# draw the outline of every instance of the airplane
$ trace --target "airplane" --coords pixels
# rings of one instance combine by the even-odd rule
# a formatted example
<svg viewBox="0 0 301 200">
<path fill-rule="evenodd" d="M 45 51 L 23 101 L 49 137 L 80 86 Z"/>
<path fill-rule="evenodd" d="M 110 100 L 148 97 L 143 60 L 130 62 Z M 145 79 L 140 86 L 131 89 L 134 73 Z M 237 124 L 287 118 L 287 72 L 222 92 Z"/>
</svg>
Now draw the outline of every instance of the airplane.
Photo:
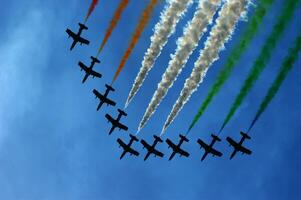
<svg viewBox="0 0 301 200">
<path fill-rule="evenodd" d="M 175 145 L 171 140 L 167 139 L 166 142 L 167 143 L 169 147 L 167 148 L 170 148 L 170 146 L 173 150 L 173 152 L 169 158 L 169 160 L 172 160 L 175 155 L 175 154 L 179 153 L 181 158 L 181 156 L 189 157 L 190 154 L 182 149 L 180 148 L 183 142 L 186 141 L 184 142 L 189 142 L 189 140 L 184 136 L 180 134 L 180 136 L 179 134 L 180 140 L 178 144 L 179 145 Z"/>
<path fill-rule="evenodd" d="M 142 139 L 141 142 L 143 146 L 143 149 L 146 148 L 148 152 L 147 153 L 144 159 L 145 162 L 151 154 L 154 154 L 155 158 L 157 156 L 162 157 L 165 155 L 161 152 L 155 149 L 155 147 L 158 143 L 158 142 L 162 143 L 163 142 L 161 138 L 155 135 L 153 136 L 155 140 L 154 141 L 152 145 L 149 145 L 146 141 Z"/>
<path fill-rule="evenodd" d="M 72 51 L 75 46 L 78 42 L 82 45 L 83 44 L 89 45 L 90 42 L 88 40 L 81 37 L 81 34 L 83 30 L 88 30 L 88 26 L 87 28 L 84 24 L 78 23 L 79 27 L 78 33 L 77 34 L 72 31 L 71 30 L 67 28 L 67 30 L 66 31 L 69 36 L 69 38 L 71 37 L 73 38 L 73 42 L 71 46 L 70 51 Z"/>
<path fill-rule="evenodd" d="M 232 138 L 228 137 L 225 139 L 229 142 L 229 146 L 232 146 L 234 149 L 233 153 L 231 154 L 230 159 L 231 159 L 235 156 L 237 152 L 242 152 L 242 154 L 252 155 L 252 151 L 242 146 L 242 145 L 246 138 L 247 139 L 251 139 L 251 137 L 247 134 L 243 132 L 240 132 L 240 133 L 242 136 L 241 141 L 240 139 L 239 143 L 235 142 Z"/>
<path fill-rule="evenodd" d="M 96 95 L 94 96 L 100 100 L 100 102 L 97 108 L 97 111 L 101 108 L 104 103 L 106 103 L 109 107 L 109 105 L 113 106 L 117 105 L 115 104 L 117 103 L 112 100 L 108 98 L 107 97 L 110 91 L 115 91 L 115 89 L 110 86 L 106 84 L 107 85 L 105 85 L 107 89 L 106 90 L 104 94 L 100 94 L 96 89 L 93 89 L 93 93 Z"/>
<path fill-rule="evenodd" d="M 105 117 L 107 118 L 108 122 L 110 122 L 112 124 L 112 128 L 110 130 L 109 135 L 111 135 L 111 134 L 114 130 L 115 128 L 119 128 L 120 131 L 122 129 L 126 131 L 128 130 L 128 127 L 124 125 L 119 122 L 122 116 L 127 116 L 127 114 L 123 111 L 119 109 L 118 110 L 119 114 L 117 118 L 118 119 L 114 119 L 108 114 L 106 114 Z"/>
<path fill-rule="evenodd" d="M 199 148 L 204 148 L 205 152 L 202 158 L 201 159 L 202 162 L 206 157 L 209 154 L 213 154 L 211 155 L 221 157 L 223 154 L 215 149 L 214 150 L 213 146 L 217 140 L 218 141 L 220 142 L 221 140 L 219 137 L 213 134 L 211 134 L 212 140 L 210 144 L 208 145 L 200 139 L 197 140 L 198 144 L 202 147 Z"/>
<path fill-rule="evenodd" d="M 100 63 L 100 61 L 96 58 L 92 56 L 91 57 L 92 61 L 91 62 L 90 67 L 88 67 L 80 61 L 78 63 L 79 67 L 80 65 L 81 71 L 84 70 L 86 74 L 83 79 L 82 82 L 83 84 L 87 80 L 90 75 L 94 78 L 94 77 L 101 78 L 102 76 L 102 74 L 100 74 L 97 72 L 93 70 L 93 68 L 96 63 Z"/>
<path fill-rule="evenodd" d="M 132 155 L 139 156 L 139 152 L 138 152 L 132 148 L 131 147 L 131 146 L 134 141 L 138 142 L 139 140 L 135 136 L 130 134 L 131 139 L 130 140 L 128 144 L 125 144 L 119 137 L 117 140 L 118 144 L 119 142 L 119 147 L 122 147 L 124 151 L 123 152 L 121 155 L 120 160 L 124 157 L 126 153 L 130 153 L 130 155 Z"/>
</svg>

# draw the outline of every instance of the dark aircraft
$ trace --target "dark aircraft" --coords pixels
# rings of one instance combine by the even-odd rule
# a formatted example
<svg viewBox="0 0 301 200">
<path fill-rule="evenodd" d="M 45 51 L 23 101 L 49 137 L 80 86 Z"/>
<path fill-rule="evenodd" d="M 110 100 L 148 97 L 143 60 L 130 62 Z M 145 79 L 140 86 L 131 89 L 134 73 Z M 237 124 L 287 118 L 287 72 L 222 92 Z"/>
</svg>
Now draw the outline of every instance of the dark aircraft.
<svg viewBox="0 0 301 200">
<path fill-rule="evenodd" d="M 72 50 L 78 42 L 82 45 L 83 44 L 89 45 L 90 42 L 87 40 L 81 37 L 81 34 L 83 30 L 88 30 L 88 26 L 87 28 L 84 24 L 79 23 L 79 29 L 77 34 L 73 32 L 69 29 L 66 30 L 66 31 L 69 36 L 69 38 L 71 37 L 73 38 L 73 42 L 71 46 L 70 50 Z"/>
<path fill-rule="evenodd" d="M 110 86 L 106 84 L 107 85 L 105 85 L 107 89 L 106 90 L 104 94 L 100 94 L 96 89 L 93 89 L 93 93 L 95 94 L 96 98 L 98 98 L 100 101 L 99 106 L 98 104 L 97 111 L 98 111 L 104 103 L 108 105 L 109 107 L 109 105 L 113 106 L 117 105 L 115 104 L 117 103 L 112 100 L 108 98 L 107 97 L 110 91 L 115 91 L 115 89 Z"/>
<path fill-rule="evenodd" d="M 250 154 L 253 152 L 248 149 L 242 146 L 242 145 L 246 138 L 247 139 L 251 139 L 251 137 L 247 134 L 243 132 L 241 132 L 239 133 L 243 136 L 242 137 L 239 143 L 235 142 L 232 138 L 228 137 L 225 139 L 229 142 L 229 146 L 233 146 L 234 150 L 232 154 L 231 155 L 230 159 L 231 159 L 235 156 L 237 152 L 242 152 L 242 154 L 252 155 Z"/>
<path fill-rule="evenodd" d="M 138 152 L 135 150 L 131 148 L 131 146 L 134 141 L 138 142 L 140 140 L 136 139 L 138 138 L 130 134 L 131 139 L 130 140 L 128 144 L 125 144 L 119 137 L 117 140 L 118 144 L 119 142 L 119 147 L 122 147 L 124 151 L 123 152 L 121 155 L 120 160 L 124 157 L 126 153 L 130 153 L 130 155 L 132 155 L 139 156 L 139 152 Z"/>
<path fill-rule="evenodd" d="M 117 126 L 118 129 L 119 128 L 120 131 L 122 129 L 126 131 L 128 130 L 128 127 L 124 125 L 119 122 L 122 116 L 127 116 L 127 114 L 123 111 L 119 109 L 118 110 L 119 114 L 117 118 L 118 119 L 114 119 L 108 114 L 105 115 L 105 116 L 112 125 L 112 129 L 111 127 L 109 134 L 110 136 L 111 134 Z"/>
<path fill-rule="evenodd" d="M 172 147 L 173 152 L 170 157 L 169 160 L 173 160 L 172 159 L 175 155 L 175 154 L 179 153 L 181 158 L 181 156 L 189 157 L 190 154 L 182 149 L 180 148 L 183 142 L 186 141 L 184 142 L 189 142 L 189 140 L 184 136 L 180 134 L 179 137 L 180 137 L 180 141 L 179 141 L 178 145 L 175 145 L 171 140 L 167 139 L 166 142 L 167 143 L 169 147 L 168 148 Z"/>
<path fill-rule="evenodd" d="M 153 136 L 155 140 L 154 141 L 152 145 L 149 145 L 146 141 L 142 139 L 141 142 L 144 147 L 143 148 L 143 149 L 146 148 L 148 152 L 147 153 L 144 159 L 145 162 L 151 154 L 154 154 L 155 158 L 157 156 L 162 157 L 165 155 L 161 152 L 155 149 L 155 148 L 159 141 L 161 143 L 163 142 L 161 138 L 155 135 Z"/>
<path fill-rule="evenodd" d="M 211 134 L 212 140 L 210 144 L 208 145 L 200 139 L 197 140 L 198 144 L 202 147 L 199 148 L 204 148 L 205 152 L 202 158 L 201 159 L 202 162 L 206 157 L 209 154 L 213 154 L 211 155 L 221 157 L 223 154 L 215 149 L 214 150 L 213 146 L 217 140 L 218 141 L 220 142 L 221 140 L 219 137 L 213 134 Z"/>
<path fill-rule="evenodd" d="M 84 70 L 86 74 L 83 79 L 82 82 L 82 83 L 86 83 L 85 82 L 90 75 L 94 78 L 95 77 L 100 78 L 103 76 L 97 72 L 94 71 L 93 68 L 95 64 L 96 63 L 100 63 L 100 61 L 96 58 L 92 56 L 91 57 L 92 61 L 91 62 L 90 67 L 88 67 L 80 61 L 79 61 L 78 65 L 80 66 L 82 72 L 82 70 Z"/>
</svg>

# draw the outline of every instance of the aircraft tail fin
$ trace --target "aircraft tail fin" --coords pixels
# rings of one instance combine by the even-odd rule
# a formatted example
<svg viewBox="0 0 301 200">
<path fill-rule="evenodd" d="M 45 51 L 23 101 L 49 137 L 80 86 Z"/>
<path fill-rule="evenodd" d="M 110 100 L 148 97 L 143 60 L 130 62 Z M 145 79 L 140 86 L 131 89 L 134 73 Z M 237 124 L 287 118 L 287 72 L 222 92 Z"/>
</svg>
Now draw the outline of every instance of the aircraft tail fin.
<svg viewBox="0 0 301 200">
<path fill-rule="evenodd" d="M 161 143 L 164 141 L 159 137 L 155 135 L 153 136 L 155 140 L 159 141 Z"/>
<path fill-rule="evenodd" d="M 139 141 L 137 137 L 131 134 L 130 135 L 131 139 L 138 142 Z"/>
<path fill-rule="evenodd" d="M 107 84 L 105 84 L 105 87 L 109 90 L 114 92 L 115 90 L 113 87 Z"/>
<path fill-rule="evenodd" d="M 82 30 L 83 29 L 88 30 L 88 27 L 85 25 L 81 23 L 78 23 L 78 24 Z"/>
<path fill-rule="evenodd" d="M 100 63 L 100 60 L 98 58 L 91 56 L 92 61 L 95 63 Z"/>
<path fill-rule="evenodd" d="M 127 116 L 127 112 L 126 114 L 123 110 L 119 109 L 118 108 L 118 112 L 122 115 Z"/>
<path fill-rule="evenodd" d="M 248 134 L 241 131 L 240 133 L 243 137 L 247 139 L 251 139 L 251 138 Z"/>
<path fill-rule="evenodd" d="M 216 140 L 220 142 L 221 140 L 217 135 L 213 134 L 211 134 L 211 137 Z"/>
<path fill-rule="evenodd" d="M 186 142 L 189 142 L 189 139 L 183 135 L 181 134 L 180 133 L 179 137 Z"/>
</svg>

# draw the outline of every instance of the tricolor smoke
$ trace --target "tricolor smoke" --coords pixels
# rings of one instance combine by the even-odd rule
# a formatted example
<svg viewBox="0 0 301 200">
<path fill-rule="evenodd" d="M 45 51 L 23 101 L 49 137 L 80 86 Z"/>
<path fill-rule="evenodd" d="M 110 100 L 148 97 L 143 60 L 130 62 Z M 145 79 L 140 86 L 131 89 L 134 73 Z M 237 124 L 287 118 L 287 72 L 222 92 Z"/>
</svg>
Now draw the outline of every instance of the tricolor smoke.
<svg viewBox="0 0 301 200">
<path fill-rule="evenodd" d="M 274 26 L 271 35 L 269 36 L 262 49 L 259 56 L 255 62 L 249 73 L 247 78 L 244 83 L 240 91 L 232 105 L 229 112 L 226 117 L 220 130 L 221 132 L 234 115 L 236 111 L 240 106 L 247 95 L 252 88 L 255 83 L 266 66 L 268 61 L 269 60 L 276 45 L 281 36 L 292 17 L 294 12 L 295 8 L 299 2 L 299 0 L 287 0 L 284 6 L 278 21 Z"/>
<path fill-rule="evenodd" d="M 92 1 L 88 10 L 87 14 L 85 18 L 84 22 L 85 24 L 92 13 L 96 6 L 98 2 L 98 0 L 92 0 Z"/>
<path fill-rule="evenodd" d="M 138 91 L 149 72 L 153 66 L 156 60 L 160 54 L 163 48 L 167 42 L 169 37 L 174 33 L 176 25 L 181 17 L 186 11 L 188 7 L 192 4 L 193 0 L 171 0 L 165 8 L 165 9 L 161 14 L 160 20 L 155 27 L 154 34 L 151 38 L 151 44 L 146 53 L 143 60 L 142 65 L 127 99 L 126 104 L 126 108 L 130 102 L 135 95 Z"/>
<path fill-rule="evenodd" d="M 228 0 L 221 10 L 215 26 L 213 28 L 203 50 L 202 50 L 198 59 L 195 63 L 191 76 L 187 79 L 179 97 L 175 104 L 164 125 L 162 132 L 163 134 L 166 129 L 171 123 L 180 111 L 184 105 L 189 99 L 193 92 L 195 92 L 200 83 L 201 83 L 206 75 L 206 73 L 209 68 L 219 57 L 219 52 L 224 49 L 224 45 L 230 38 L 233 33 L 235 26 L 242 15 L 245 14 L 249 0 Z"/>
<path fill-rule="evenodd" d="M 224 67 L 219 74 L 217 79 L 211 88 L 207 96 L 199 108 L 197 113 L 194 117 L 188 129 L 188 133 L 199 120 L 213 99 L 218 93 L 226 81 L 227 81 L 231 74 L 233 69 L 237 65 L 235 65 L 252 40 L 256 34 L 260 25 L 261 24 L 266 13 L 269 8 L 272 4 L 274 0 L 260 0 L 254 14 L 250 20 L 246 29 L 243 34 L 240 38 L 239 42 L 231 51 L 230 55 L 227 60 Z"/>
<path fill-rule="evenodd" d="M 292 68 L 298 57 L 298 55 L 301 49 L 301 36 L 299 36 L 296 40 L 295 45 L 292 49 L 291 48 L 287 57 L 286 57 L 278 74 L 268 91 L 267 94 L 261 103 L 259 108 L 256 114 L 254 119 L 251 124 L 248 131 L 249 132 L 255 124 L 263 112 L 265 111 L 269 104 L 277 93 L 279 89 L 286 77 L 288 73 Z"/>
<path fill-rule="evenodd" d="M 125 53 L 122 58 L 120 63 L 115 73 L 112 83 L 114 83 L 121 71 L 124 67 L 127 61 L 133 50 L 140 38 L 145 28 L 148 23 L 152 13 L 158 1 L 159 0 L 150 0 L 149 4 L 147 6 L 144 10 L 133 35 L 129 45 Z"/>
<path fill-rule="evenodd" d="M 97 54 L 97 58 L 98 56 L 106 44 L 112 33 L 119 21 L 124 10 L 127 6 L 129 2 L 129 0 L 121 0 L 117 9 L 115 12 L 113 17 L 107 30 L 103 40 Z"/>
<path fill-rule="evenodd" d="M 221 0 L 210 0 L 206 1 L 200 0 L 198 8 L 194 15 L 193 19 L 190 21 L 184 31 L 184 35 L 178 39 L 177 44 L 177 48 L 175 53 L 169 62 L 168 67 L 164 74 L 163 74 L 161 82 L 160 82 L 156 91 L 153 96 L 151 101 L 141 121 L 139 126 L 138 131 L 144 126 L 151 116 L 155 111 L 157 107 L 160 103 L 167 93 L 169 88 L 172 87 L 173 83 L 182 69 L 185 65 L 193 51 L 196 48 L 201 37 L 206 30 L 206 28 L 212 21 L 213 17 L 221 3 Z"/>
</svg>

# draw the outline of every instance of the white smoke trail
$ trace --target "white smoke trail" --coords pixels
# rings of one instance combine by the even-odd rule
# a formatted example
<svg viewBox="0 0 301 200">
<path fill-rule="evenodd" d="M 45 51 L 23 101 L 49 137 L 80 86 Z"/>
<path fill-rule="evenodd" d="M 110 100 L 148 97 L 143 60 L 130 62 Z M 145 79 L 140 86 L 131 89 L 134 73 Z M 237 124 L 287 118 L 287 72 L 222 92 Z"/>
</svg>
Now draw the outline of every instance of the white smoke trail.
<svg viewBox="0 0 301 200">
<path fill-rule="evenodd" d="M 195 92 L 200 83 L 201 83 L 206 75 L 207 71 L 214 61 L 216 61 L 219 57 L 219 52 L 224 49 L 224 45 L 230 38 L 232 34 L 239 19 L 243 16 L 245 16 L 247 8 L 251 0 L 227 0 L 227 1 L 219 13 L 219 16 L 216 22 L 216 24 L 213 28 L 205 44 L 204 49 L 200 53 L 198 60 L 194 63 L 194 68 L 190 76 L 186 81 L 184 86 L 178 99 L 174 105 L 172 110 L 165 123 L 161 134 L 163 134 L 167 128 L 172 122 L 180 111 L 184 105 L 189 99 L 193 92 Z"/>
<path fill-rule="evenodd" d="M 154 64 L 156 59 L 157 59 L 166 43 L 167 43 L 168 39 L 175 31 L 176 26 L 180 19 L 185 13 L 188 7 L 192 4 L 193 0 L 171 0 L 165 8 L 161 14 L 160 21 L 156 24 L 154 34 L 151 38 L 151 44 L 146 53 L 143 60 L 142 65 L 133 85 L 126 102 L 125 107 L 127 107 L 142 85 L 148 73 L 152 68 Z"/>
<path fill-rule="evenodd" d="M 158 86 L 158 87 L 140 123 L 138 130 L 144 127 L 144 126 L 151 116 L 155 111 L 157 107 L 160 103 L 167 93 L 169 88 L 172 87 L 173 83 L 182 69 L 185 65 L 188 59 L 198 44 L 198 42 L 202 36 L 205 31 L 208 24 L 212 23 L 213 17 L 221 3 L 221 0 L 200 0 L 198 8 L 194 15 L 193 19 L 189 22 L 184 31 L 184 35 L 178 39 L 176 53 L 172 56 L 170 61 L 168 67 L 162 77 L 162 79 Z"/>
</svg>

